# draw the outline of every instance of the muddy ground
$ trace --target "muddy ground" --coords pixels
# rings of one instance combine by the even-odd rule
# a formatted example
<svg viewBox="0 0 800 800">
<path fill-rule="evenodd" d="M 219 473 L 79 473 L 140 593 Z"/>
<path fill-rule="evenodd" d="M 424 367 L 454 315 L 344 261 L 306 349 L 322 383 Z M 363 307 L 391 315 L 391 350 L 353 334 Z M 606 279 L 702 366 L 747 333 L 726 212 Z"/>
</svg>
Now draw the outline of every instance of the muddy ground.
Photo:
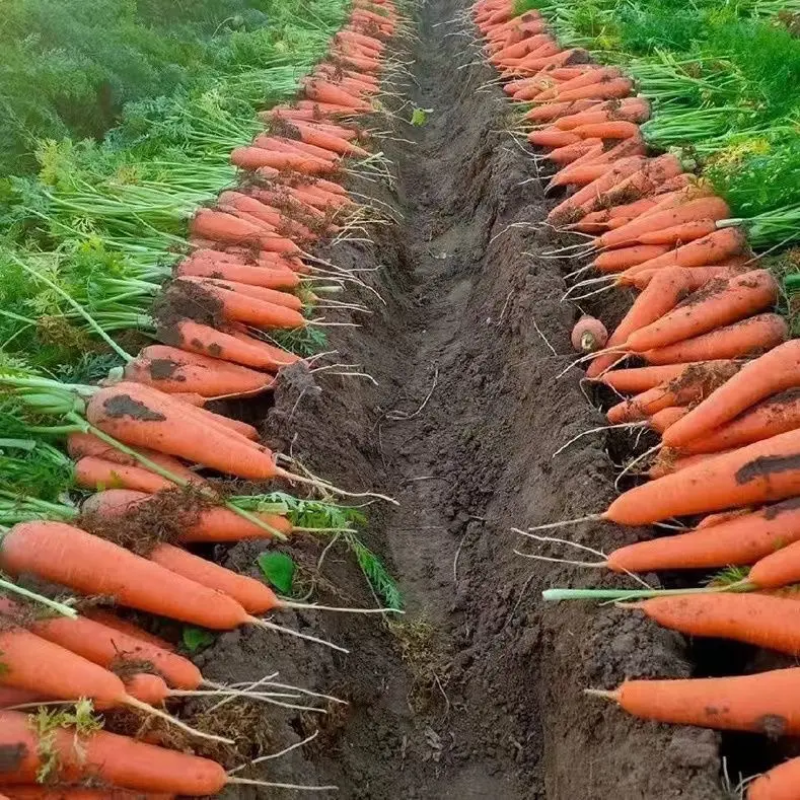
<svg viewBox="0 0 800 800">
<path fill-rule="evenodd" d="M 270 764 L 269 780 L 338 785 L 340 797 L 356 800 L 503 798 L 510 800 L 709 800 L 725 797 L 720 778 L 720 744 L 716 733 L 636 722 L 604 702 L 584 697 L 584 687 L 611 688 L 627 676 L 687 676 L 695 669 L 683 639 L 624 611 L 580 605 L 544 605 L 540 591 L 551 586 L 605 584 L 605 574 L 526 559 L 515 552 L 563 553 L 525 540 L 511 529 L 599 512 L 613 495 L 614 470 L 604 435 L 586 437 L 556 458 L 552 453 L 572 435 L 603 422 L 582 394 L 577 370 L 557 378 L 572 357 L 568 336 L 579 310 L 562 302 L 564 263 L 541 257 L 553 242 L 529 225 L 545 218 L 547 205 L 534 161 L 508 134 L 508 108 L 489 68 L 480 64 L 462 0 L 429 0 L 417 11 L 418 37 L 400 56 L 410 62 L 409 104 L 397 113 L 408 120 L 414 107 L 431 110 L 423 127 L 397 122 L 394 136 L 408 140 L 383 142 L 396 182 L 393 188 L 361 182 L 354 187 L 390 205 L 399 222 L 373 229 L 374 244 L 338 244 L 329 256 L 344 267 L 357 267 L 383 300 L 364 290 L 350 292 L 374 312 L 354 316 L 361 328 L 336 330 L 329 339 L 342 363 L 359 363 L 378 382 L 291 370 L 282 378 L 263 425 L 263 435 L 339 486 L 391 494 L 400 504 L 374 503 L 364 536 L 399 580 L 408 613 L 396 624 L 375 618 L 284 612 L 275 618 L 350 648 L 349 656 L 253 629 L 224 635 L 198 658 L 206 674 L 220 681 L 248 680 L 277 669 L 283 681 L 338 695 L 350 703 L 327 714 L 270 713 L 274 750 L 321 729 L 316 741 Z M 374 604 L 360 574 L 344 550 L 334 549 L 325 558 L 320 600 L 352 605 Z M 565 535 L 599 550 L 609 550 L 646 533 L 595 524 L 578 526 Z M 223 562 L 251 571 L 260 547 L 249 543 L 217 554 Z M 299 550 L 312 568 L 321 546 L 309 540 Z M 237 796 L 255 796 L 255 788 L 235 787 Z"/>
</svg>

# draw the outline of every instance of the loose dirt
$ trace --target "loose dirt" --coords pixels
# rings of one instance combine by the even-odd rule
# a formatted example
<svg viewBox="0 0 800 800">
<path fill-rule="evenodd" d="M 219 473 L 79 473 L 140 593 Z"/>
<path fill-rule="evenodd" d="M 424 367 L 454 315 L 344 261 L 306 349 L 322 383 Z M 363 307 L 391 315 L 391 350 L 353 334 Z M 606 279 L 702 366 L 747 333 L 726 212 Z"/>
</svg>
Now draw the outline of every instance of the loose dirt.
<svg viewBox="0 0 800 800">
<path fill-rule="evenodd" d="M 398 121 L 393 140 L 383 141 L 397 182 L 391 190 L 363 180 L 352 188 L 389 205 L 399 224 L 375 227 L 373 243 L 340 243 L 325 254 L 342 267 L 355 268 L 383 300 L 364 290 L 348 293 L 373 310 L 354 317 L 360 329 L 334 329 L 329 342 L 341 363 L 360 364 L 378 383 L 294 367 L 281 374 L 270 410 L 261 404 L 264 439 L 290 453 L 312 471 L 352 491 L 382 491 L 400 502 L 370 504 L 364 538 L 398 578 L 408 613 L 395 621 L 343 615 L 282 612 L 275 620 L 325 637 L 352 650 L 348 656 L 255 629 L 224 634 L 197 659 L 208 678 L 234 683 L 279 670 L 280 680 L 342 697 L 348 706 L 331 704 L 326 715 L 277 709 L 270 717 L 277 749 L 320 729 L 314 742 L 270 763 L 269 780 L 336 784 L 347 800 L 494 798 L 542 800 L 710 800 L 722 797 L 718 738 L 711 732 L 637 722 L 605 703 L 582 695 L 585 687 L 611 688 L 627 677 L 688 676 L 692 670 L 682 639 L 627 611 L 578 605 L 545 606 L 540 591 L 551 586 L 609 584 L 604 573 L 531 560 L 513 551 L 561 556 L 563 548 L 526 540 L 511 529 L 600 512 L 613 496 L 613 468 L 603 435 L 584 437 L 555 458 L 552 453 L 578 432 L 604 423 L 583 396 L 577 369 L 560 376 L 573 358 L 568 335 L 581 310 L 560 300 L 565 289 L 560 262 L 541 257 L 553 244 L 537 225 L 548 210 L 534 160 L 506 132 L 512 121 L 492 71 L 482 65 L 460 0 L 429 0 L 419 11 L 419 38 L 410 49 L 410 103 L 396 112 L 405 121 L 415 108 L 432 109 L 421 127 Z M 320 600 L 353 605 L 375 604 L 349 554 L 335 547 L 324 557 Z M 605 552 L 647 533 L 587 523 L 565 530 L 568 538 Z M 265 547 L 249 542 L 214 552 L 220 561 L 257 576 L 255 558 Z M 293 551 L 308 575 L 314 574 L 323 545 L 300 537 Z M 256 790 L 236 788 L 243 798 Z"/>
</svg>

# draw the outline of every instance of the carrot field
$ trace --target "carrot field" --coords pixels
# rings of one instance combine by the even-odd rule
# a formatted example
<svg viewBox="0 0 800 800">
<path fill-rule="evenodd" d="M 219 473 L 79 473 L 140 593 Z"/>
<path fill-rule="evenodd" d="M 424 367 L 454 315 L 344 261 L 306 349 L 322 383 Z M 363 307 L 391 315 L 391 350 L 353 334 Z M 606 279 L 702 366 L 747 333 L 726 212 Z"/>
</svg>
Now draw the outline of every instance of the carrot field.
<svg viewBox="0 0 800 800">
<path fill-rule="evenodd" d="M 0 32 L 0 706 L 0 800 L 332 795 L 359 800 L 498 798 L 513 800 L 800 800 L 800 320 L 800 4 L 795 0 L 475 0 L 125 0 L 9 0 Z"/>
</svg>

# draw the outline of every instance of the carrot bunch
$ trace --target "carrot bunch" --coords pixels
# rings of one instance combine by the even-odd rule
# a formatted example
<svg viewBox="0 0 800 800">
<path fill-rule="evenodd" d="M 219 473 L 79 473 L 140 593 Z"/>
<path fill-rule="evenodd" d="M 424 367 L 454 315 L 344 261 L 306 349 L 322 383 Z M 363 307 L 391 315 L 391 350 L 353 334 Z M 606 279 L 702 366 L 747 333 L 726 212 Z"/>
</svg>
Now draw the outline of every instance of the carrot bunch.
<svg viewBox="0 0 800 800">
<path fill-rule="evenodd" d="M 576 362 L 587 365 L 587 378 L 618 396 L 606 413 L 612 427 L 647 428 L 662 440 L 649 452 L 658 454 L 642 474 L 650 479 L 623 492 L 603 513 L 531 529 L 537 530 L 599 519 L 632 527 L 690 516 L 685 532 L 626 545 L 588 566 L 626 573 L 736 566 L 750 569 L 735 585 L 681 592 L 553 589 L 545 593 L 547 599 L 591 598 L 622 599 L 621 607 L 637 609 L 662 626 L 690 635 L 728 638 L 796 656 L 800 653 L 800 604 L 787 588 L 800 583 L 800 340 L 790 339 L 787 321 L 778 313 L 779 285 L 769 270 L 755 268 L 744 230 L 730 220 L 730 207 L 691 174 L 690 167 L 674 154 L 651 155 L 639 128 L 653 113 L 647 98 L 637 95 L 633 81 L 616 67 L 592 64 L 582 51 L 562 48 L 542 15 L 535 10 L 517 16 L 510 0 L 479 0 L 472 7 L 473 20 L 484 37 L 487 60 L 499 70 L 510 102 L 523 103 L 528 142 L 545 151 L 538 159 L 555 167 L 546 189 L 567 191 L 546 218 L 554 228 L 584 234 L 584 242 L 552 255 L 587 257 L 588 264 L 576 273 L 596 273 L 567 291 L 567 298 L 584 288 L 586 297 L 610 287 L 630 287 L 640 292 L 601 349 L 572 345 L 589 353 Z M 598 692 L 634 715 L 663 722 L 762 732 L 771 735 L 800 735 L 800 708 L 794 700 L 800 687 L 800 670 L 787 669 L 740 677 L 659 681 L 627 681 L 615 692 Z M 800 763 L 796 758 L 755 781 L 747 794 L 751 800 L 795 800 Z"/>
</svg>

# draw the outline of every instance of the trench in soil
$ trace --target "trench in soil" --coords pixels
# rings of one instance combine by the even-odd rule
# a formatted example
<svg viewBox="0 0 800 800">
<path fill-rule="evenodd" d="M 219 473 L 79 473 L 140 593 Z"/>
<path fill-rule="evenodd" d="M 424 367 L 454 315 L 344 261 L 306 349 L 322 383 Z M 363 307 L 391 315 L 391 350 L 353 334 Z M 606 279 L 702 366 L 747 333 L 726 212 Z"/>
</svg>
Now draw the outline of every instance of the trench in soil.
<svg viewBox="0 0 800 800">
<path fill-rule="evenodd" d="M 380 490 L 400 504 L 373 503 L 364 537 L 398 579 L 408 613 L 394 623 L 371 617 L 283 612 L 281 621 L 350 648 L 348 656 L 260 631 L 227 632 L 197 660 L 213 680 L 244 681 L 278 669 L 283 681 L 342 697 L 348 706 L 330 706 L 328 715 L 271 710 L 264 737 L 276 750 L 319 729 L 316 740 L 270 764 L 269 780 L 338 785 L 343 798 L 488 798 L 568 800 L 707 800 L 725 797 L 720 781 L 720 738 L 713 732 L 639 722 L 603 702 L 583 697 L 584 687 L 612 688 L 625 677 L 687 676 L 720 660 L 716 651 L 688 653 L 684 639 L 625 611 L 576 605 L 544 606 L 539 592 L 554 585 L 606 585 L 606 574 L 529 560 L 513 552 L 533 549 L 510 529 L 601 511 L 613 495 L 614 466 L 603 436 L 585 437 L 555 459 L 552 453 L 574 434 L 604 423 L 582 394 L 577 370 L 557 378 L 572 357 L 568 335 L 580 310 L 562 301 L 564 264 L 541 256 L 554 242 L 529 224 L 543 220 L 547 207 L 533 159 L 507 135 L 511 115 L 490 69 L 482 65 L 460 0 L 430 0 L 416 11 L 416 37 L 399 56 L 409 61 L 408 104 L 397 115 L 409 119 L 413 107 L 432 109 L 421 128 L 398 122 L 383 150 L 393 163 L 394 187 L 357 180 L 351 187 L 390 207 L 398 222 L 373 228 L 373 243 L 342 243 L 328 253 L 340 266 L 356 268 L 374 291 L 350 291 L 373 312 L 355 316 L 359 329 L 339 329 L 329 338 L 342 363 L 360 363 L 377 381 L 290 369 L 282 373 L 270 409 L 261 408 L 265 440 L 290 451 L 314 472 L 352 491 Z M 359 606 L 375 604 L 350 556 L 335 547 L 326 555 L 317 586 L 322 603 Z M 606 552 L 647 533 L 587 523 L 565 533 L 573 540 Z M 249 543 L 215 553 L 222 562 L 251 573 L 259 546 Z M 301 537 L 292 552 L 313 573 L 323 545 Z M 725 754 L 747 767 L 754 759 L 740 740 L 726 739 Z M 236 796 L 275 796 L 249 787 L 235 787 Z M 536 546 L 537 552 L 559 556 L 563 549 Z"/>
</svg>

